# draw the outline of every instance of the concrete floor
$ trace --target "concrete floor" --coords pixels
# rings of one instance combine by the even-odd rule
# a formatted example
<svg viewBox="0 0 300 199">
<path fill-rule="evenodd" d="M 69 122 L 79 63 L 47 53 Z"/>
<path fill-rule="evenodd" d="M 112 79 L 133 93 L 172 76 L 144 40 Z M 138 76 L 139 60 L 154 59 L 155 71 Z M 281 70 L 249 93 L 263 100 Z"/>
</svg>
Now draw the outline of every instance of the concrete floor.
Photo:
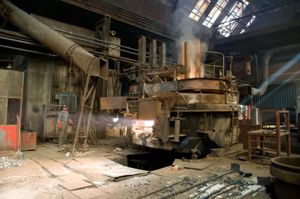
<svg viewBox="0 0 300 199">
<path fill-rule="evenodd" d="M 36 151 L 24 151 L 24 159 L 21 166 L 4 169 L 0 169 L 0 198 L 11 198 L 18 199 L 29 198 L 44 199 L 49 198 L 60 199 L 91 198 L 112 199 L 139 198 L 147 193 L 151 192 L 188 177 L 196 179 L 200 181 L 214 174 L 219 174 L 230 170 L 230 163 L 236 162 L 241 165 L 241 170 L 253 173 L 254 176 L 269 176 L 269 166 L 258 163 L 238 160 L 232 157 L 221 157 L 213 164 L 208 167 L 201 170 L 179 168 L 170 166 L 150 172 L 142 171 L 123 166 L 111 160 L 126 164 L 126 153 L 131 153 L 132 149 L 126 149 L 116 152 L 117 143 L 115 139 L 112 140 L 106 139 L 101 141 L 100 147 L 92 148 L 87 152 L 81 153 L 76 153 L 75 156 L 66 156 L 66 152 L 60 152 L 56 145 L 48 143 L 39 144 Z M 175 197 L 178 198 L 188 198 L 193 191 L 192 190 Z M 122 176 L 125 172 L 129 176 Z M 117 178 L 120 174 L 121 178 Z"/>
</svg>

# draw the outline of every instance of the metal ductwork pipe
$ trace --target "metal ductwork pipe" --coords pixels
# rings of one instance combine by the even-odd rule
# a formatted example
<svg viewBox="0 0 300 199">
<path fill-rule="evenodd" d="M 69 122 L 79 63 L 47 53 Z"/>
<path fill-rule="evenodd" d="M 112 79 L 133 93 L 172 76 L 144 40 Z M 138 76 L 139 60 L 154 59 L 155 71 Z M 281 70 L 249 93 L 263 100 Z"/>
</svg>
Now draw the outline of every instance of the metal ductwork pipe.
<svg viewBox="0 0 300 199">
<path fill-rule="evenodd" d="M 252 91 L 252 95 L 263 95 L 267 89 L 268 85 L 274 81 L 277 78 L 278 74 L 275 75 L 273 74 L 270 78 L 269 75 L 269 69 L 270 61 L 275 53 L 278 53 L 283 51 L 288 50 L 295 48 L 299 48 L 300 46 L 299 44 L 295 44 L 295 45 L 286 46 L 278 48 L 273 49 L 266 51 L 263 57 L 262 62 L 264 71 L 263 78 L 264 81 L 263 82 L 259 88 L 252 88 L 251 93 Z M 297 62 L 299 59 L 300 54 L 299 52 L 295 58 L 295 59 L 290 60 L 287 64 L 278 71 L 280 72 L 279 74 L 281 74 L 288 70 L 289 68 L 293 66 L 294 62 Z"/>
<path fill-rule="evenodd" d="M 83 70 L 86 73 L 90 75 L 107 79 L 108 75 L 108 69 L 107 62 L 103 59 L 99 59 L 77 44 L 61 35 L 22 10 L 18 8 L 7 0 L 2 0 L 2 3 L 8 8 L 7 11 L 8 20 L 14 25 L 18 28 L 23 31 L 48 48 L 67 61 L 72 63 Z"/>
<path fill-rule="evenodd" d="M 276 50 L 268 50 L 264 55 L 262 61 L 264 73 L 263 74 L 263 82 L 259 88 L 252 88 L 252 92 L 251 90 L 252 95 L 262 95 L 266 92 L 269 82 L 268 83 L 269 71 L 269 64 L 272 57 L 275 51 Z"/>
</svg>

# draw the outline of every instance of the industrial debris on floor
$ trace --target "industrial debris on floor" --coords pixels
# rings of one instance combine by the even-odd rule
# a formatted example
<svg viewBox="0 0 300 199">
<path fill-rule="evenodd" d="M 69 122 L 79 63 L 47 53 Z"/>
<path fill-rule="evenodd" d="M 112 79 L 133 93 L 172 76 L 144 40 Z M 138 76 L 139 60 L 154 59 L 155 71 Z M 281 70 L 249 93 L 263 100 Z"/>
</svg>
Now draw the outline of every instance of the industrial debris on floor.
<svg viewBox="0 0 300 199">
<path fill-rule="evenodd" d="M 60 151 L 55 144 L 46 143 L 38 145 L 37 151 L 24 151 L 24 159 L 19 167 L 4 168 L 0 169 L 0 198 L 24 198 L 24 193 L 29 198 L 120 198 L 220 198 L 270 198 L 264 185 L 258 179 L 265 178 L 270 179 L 269 166 L 246 161 L 240 161 L 235 158 L 217 157 L 208 157 L 196 160 L 179 159 L 175 159 L 171 165 L 150 171 L 128 167 L 128 157 L 134 154 L 140 154 L 144 153 L 138 149 L 128 148 L 121 148 L 104 140 L 102 145 L 98 147 L 91 147 L 89 151 L 74 155 L 66 156 L 66 152 Z"/>
<path fill-rule="evenodd" d="M 153 192 L 148 193 L 140 198 L 158 198 L 165 199 L 174 197 L 184 193 L 188 192 L 187 198 L 214 198 L 218 196 L 218 198 L 240 198 L 253 197 L 260 191 L 265 191 L 265 187 L 258 183 L 257 177 L 245 178 L 252 176 L 252 173 L 248 173 L 240 170 L 240 165 L 232 162 L 230 171 L 221 174 L 208 176 L 204 181 L 200 181 L 194 177 L 185 177 L 181 180 L 168 185 L 164 187 Z M 230 174 L 239 174 L 238 178 Z"/>
<path fill-rule="evenodd" d="M 0 157 L 0 169 L 5 169 L 13 167 L 17 167 L 21 166 L 23 161 L 22 160 L 10 157 Z"/>
</svg>

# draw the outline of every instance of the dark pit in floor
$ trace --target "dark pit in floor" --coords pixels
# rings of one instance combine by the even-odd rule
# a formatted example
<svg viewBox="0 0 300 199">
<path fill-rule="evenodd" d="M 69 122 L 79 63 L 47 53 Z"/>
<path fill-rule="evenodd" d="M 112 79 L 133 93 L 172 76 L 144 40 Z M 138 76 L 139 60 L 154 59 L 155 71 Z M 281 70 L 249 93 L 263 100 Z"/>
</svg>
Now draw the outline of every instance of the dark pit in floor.
<svg viewBox="0 0 300 199">
<path fill-rule="evenodd" d="M 149 152 L 146 152 L 142 154 L 127 155 L 127 166 L 129 167 L 146 170 L 150 171 L 162 168 L 168 166 L 172 165 L 173 162 L 175 158 L 173 154 L 171 152 L 167 151 L 153 151 Z"/>
</svg>

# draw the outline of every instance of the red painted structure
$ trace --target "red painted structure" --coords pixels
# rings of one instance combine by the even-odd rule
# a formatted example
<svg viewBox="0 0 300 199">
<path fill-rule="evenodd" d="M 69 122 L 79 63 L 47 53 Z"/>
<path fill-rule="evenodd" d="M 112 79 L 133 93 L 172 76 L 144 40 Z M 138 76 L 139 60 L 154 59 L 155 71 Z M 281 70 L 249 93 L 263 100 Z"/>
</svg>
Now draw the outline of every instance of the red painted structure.
<svg viewBox="0 0 300 199">
<path fill-rule="evenodd" d="M 17 125 L 0 125 L 0 150 L 7 151 L 12 151 L 10 150 L 17 151 Z"/>
<path fill-rule="evenodd" d="M 35 132 L 22 132 L 21 135 L 21 150 L 36 150 L 37 137 L 37 133 Z"/>
</svg>

